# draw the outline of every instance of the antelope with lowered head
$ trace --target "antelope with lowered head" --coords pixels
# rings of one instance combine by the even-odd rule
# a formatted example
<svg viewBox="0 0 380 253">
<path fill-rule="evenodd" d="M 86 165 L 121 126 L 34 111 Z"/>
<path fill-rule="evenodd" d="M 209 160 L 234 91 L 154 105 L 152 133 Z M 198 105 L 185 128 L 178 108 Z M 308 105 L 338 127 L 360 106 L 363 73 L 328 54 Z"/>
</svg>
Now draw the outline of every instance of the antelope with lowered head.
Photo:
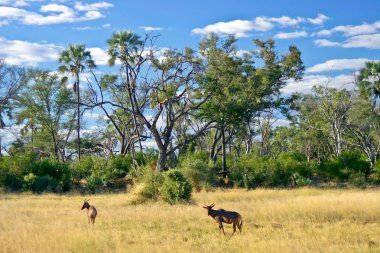
<svg viewBox="0 0 380 253">
<path fill-rule="evenodd" d="M 94 224 L 97 213 L 97 211 L 95 207 L 90 205 L 89 202 L 88 204 L 89 199 L 85 200 L 84 199 L 84 203 L 81 209 L 82 210 L 86 208 L 87 209 L 89 210 L 87 212 L 88 220 L 89 225 L 91 221 L 92 225 L 94 225 Z"/>
<path fill-rule="evenodd" d="M 232 236 L 236 231 L 236 227 L 238 227 L 240 234 L 241 232 L 243 223 L 242 218 L 242 217 L 239 213 L 232 211 L 227 211 L 223 209 L 219 209 L 217 210 L 211 209 L 216 205 L 213 204 L 204 206 L 202 207 L 208 210 L 208 215 L 212 217 L 219 225 L 219 228 L 223 233 L 225 236 L 224 226 L 223 228 L 223 223 L 229 224 L 233 224 L 233 231 Z"/>
</svg>

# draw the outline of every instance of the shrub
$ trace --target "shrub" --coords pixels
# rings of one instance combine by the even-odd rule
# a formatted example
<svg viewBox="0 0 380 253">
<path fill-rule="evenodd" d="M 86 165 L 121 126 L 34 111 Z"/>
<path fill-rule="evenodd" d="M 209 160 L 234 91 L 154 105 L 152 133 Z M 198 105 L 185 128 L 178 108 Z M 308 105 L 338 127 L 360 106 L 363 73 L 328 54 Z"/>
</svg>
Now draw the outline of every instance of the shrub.
<svg viewBox="0 0 380 253">
<path fill-rule="evenodd" d="M 32 190 L 35 192 L 40 193 L 45 191 L 49 192 L 53 192 L 57 190 L 58 183 L 55 179 L 48 175 L 43 175 L 45 176 L 41 176 L 36 179 L 32 187 Z"/>
<path fill-rule="evenodd" d="M 313 182 L 310 179 L 303 176 L 298 173 L 294 173 L 292 176 L 292 180 L 293 180 L 295 186 L 306 186 L 311 184 Z"/>
<path fill-rule="evenodd" d="M 156 200 L 159 198 L 160 194 L 159 188 L 160 188 L 164 180 L 162 173 L 159 172 L 155 170 L 152 170 L 148 167 L 147 167 L 143 176 L 143 180 L 144 186 L 140 193 L 141 196 L 148 199 Z"/>
<path fill-rule="evenodd" d="M 342 153 L 339 157 L 330 159 L 330 160 L 323 162 L 319 168 L 319 172 L 324 176 L 325 176 L 340 180 L 344 180 L 349 178 L 350 174 L 360 172 L 368 175 L 370 171 L 370 164 L 363 155 L 357 152 L 345 152 L 347 153 Z"/>
<path fill-rule="evenodd" d="M 72 172 L 73 178 L 73 180 L 78 182 L 82 179 L 89 177 L 91 175 L 94 166 L 92 157 L 88 156 L 81 159 L 82 160 L 77 160 L 71 163 L 70 166 Z"/>
<path fill-rule="evenodd" d="M 164 201 L 169 202 L 167 203 L 173 204 L 184 201 L 189 201 L 191 197 L 192 187 L 190 183 L 186 179 L 181 171 L 177 170 L 170 170 L 164 173 L 164 178 L 162 187 L 160 187 L 160 193 Z"/>
<path fill-rule="evenodd" d="M 29 191 L 33 189 L 33 186 L 35 182 L 38 177 L 33 173 L 30 173 L 24 176 L 24 180 L 23 189 L 27 191 Z"/>
<path fill-rule="evenodd" d="M 108 179 L 112 179 L 121 178 L 125 177 L 129 172 L 133 166 L 133 161 L 131 156 L 124 156 L 126 157 L 121 156 L 117 156 L 109 160 L 107 165 L 105 169 L 106 169 L 105 173 L 107 174 Z"/>
<path fill-rule="evenodd" d="M 58 185 L 62 191 L 68 191 L 70 188 L 71 173 L 68 165 L 57 160 L 53 159 L 44 159 L 34 163 L 30 168 L 29 173 L 31 173 L 38 177 L 35 181 L 32 187 L 32 190 L 37 192 L 50 191 L 55 191 Z M 47 188 L 43 189 L 44 185 Z M 28 181 L 31 179 L 27 177 Z M 28 182 L 25 184 L 27 185 L 30 183 Z"/>
<path fill-rule="evenodd" d="M 193 187 L 196 191 L 201 191 L 202 187 L 207 185 L 207 183 L 212 183 L 214 177 L 208 165 L 204 160 L 198 159 L 193 159 L 189 157 L 181 161 L 181 163 L 179 167 L 180 170 L 190 182 Z"/>
<path fill-rule="evenodd" d="M 355 172 L 350 174 L 348 180 L 349 184 L 356 187 L 365 187 L 366 185 L 366 175 L 364 173 L 359 171 L 360 172 Z"/>
<path fill-rule="evenodd" d="M 105 185 L 104 181 L 102 179 L 97 173 L 94 173 L 87 177 L 87 182 L 86 187 L 89 192 L 93 194 L 94 193 Z"/>
<path fill-rule="evenodd" d="M 284 153 L 275 158 L 267 158 L 252 156 L 248 156 L 244 157 L 237 162 L 231 170 L 230 177 L 234 184 L 239 186 L 243 186 L 249 189 L 261 186 L 266 187 L 282 187 L 307 184 L 312 182 L 309 179 L 312 172 L 312 165 L 307 162 L 305 157 L 296 153 Z"/>
</svg>

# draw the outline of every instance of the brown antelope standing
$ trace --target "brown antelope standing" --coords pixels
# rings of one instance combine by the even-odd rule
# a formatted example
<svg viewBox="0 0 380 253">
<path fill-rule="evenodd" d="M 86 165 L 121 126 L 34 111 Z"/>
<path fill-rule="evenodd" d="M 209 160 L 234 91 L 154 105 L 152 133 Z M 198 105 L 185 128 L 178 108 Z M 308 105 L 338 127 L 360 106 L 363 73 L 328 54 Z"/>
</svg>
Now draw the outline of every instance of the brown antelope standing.
<svg viewBox="0 0 380 253">
<path fill-rule="evenodd" d="M 239 213 L 232 211 L 227 211 L 223 209 L 216 210 L 212 209 L 212 208 L 216 205 L 212 204 L 207 206 L 202 206 L 208 211 L 208 215 L 212 217 L 219 225 L 219 228 L 223 233 L 225 236 L 225 232 L 222 223 L 231 224 L 233 224 L 233 231 L 232 236 L 236 231 L 236 227 L 238 227 L 240 234 L 241 232 L 243 223 L 242 218 L 242 217 Z"/>
<path fill-rule="evenodd" d="M 96 219 L 97 212 L 96 208 L 93 206 L 92 206 L 88 203 L 89 199 L 88 200 L 84 200 L 84 203 L 81 209 L 82 210 L 86 208 L 87 209 L 89 210 L 87 212 L 88 220 L 89 225 L 91 221 L 92 225 L 94 225 L 95 217 Z"/>
</svg>

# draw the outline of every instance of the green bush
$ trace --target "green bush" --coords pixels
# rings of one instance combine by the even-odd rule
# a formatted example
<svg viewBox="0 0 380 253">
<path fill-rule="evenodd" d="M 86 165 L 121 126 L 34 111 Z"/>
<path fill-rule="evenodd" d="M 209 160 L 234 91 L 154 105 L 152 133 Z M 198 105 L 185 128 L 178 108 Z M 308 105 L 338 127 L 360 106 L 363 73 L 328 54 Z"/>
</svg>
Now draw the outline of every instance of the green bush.
<svg viewBox="0 0 380 253">
<path fill-rule="evenodd" d="M 208 185 L 206 184 L 212 184 L 215 180 L 215 175 L 217 174 L 212 174 L 212 171 L 210 167 L 207 162 L 206 162 L 202 159 L 196 159 L 198 158 L 193 159 L 192 157 L 186 157 L 186 158 L 182 160 L 179 166 L 180 171 L 181 171 L 190 182 L 193 187 L 196 191 L 200 191 L 203 187 Z"/>
<path fill-rule="evenodd" d="M 171 204 L 175 204 L 176 203 L 185 201 L 189 201 L 191 197 L 192 187 L 190 183 L 186 179 L 182 172 L 178 170 L 170 170 L 164 173 L 164 179 L 162 187 L 160 187 L 160 193 L 163 200 Z"/>
<path fill-rule="evenodd" d="M 40 193 L 45 191 L 50 192 L 56 192 L 57 190 L 58 182 L 50 176 L 49 175 L 45 175 L 37 178 L 34 183 L 33 186 L 32 190 L 35 192 Z"/>
<path fill-rule="evenodd" d="M 91 156 L 86 156 L 88 157 L 84 157 L 80 160 L 73 161 L 70 165 L 70 167 L 74 181 L 78 182 L 82 179 L 89 177 L 93 171 L 94 164 Z"/>
<path fill-rule="evenodd" d="M 366 186 L 366 175 L 362 172 L 358 171 L 360 172 L 355 172 L 350 174 L 348 180 L 349 184 L 356 187 L 360 187 L 361 188 Z"/>
<path fill-rule="evenodd" d="M 104 187 L 105 183 L 101 177 L 96 173 L 94 173 L 87 177 L 87 182 L 86 187 L 89 192 L 93 194 L 98 190 L 102 189 Z"/>
<path fill-rule="evenodd" d="M 313 182 L 310 179 L 303 176 L 296 172 L 296 173 L 293 174 L 292 177 L 294 184 L 294 186 L 306 186 L 311 184 Z"/>
<path fill-rule="evenodd" d="M 23 188 L 26 192 L 27 191 L 33 190 L 33 186 L 35 182 L 38 177 L 33 173 L 30 173 L 24 176 L 24 181 Z"/>
<path fill-rule="evenodd" d="M 53 159 L 45 159 L 38 161 L 31 165 L 28 175 L 31 173 L 38 177 L 35 181 L 32 187 L 32 190 L 37 192 L 50 191 L 57 191 L 55 190 L 63 191 L 67 191 L 70 189 L 71 173 L 68 165 L 57 160 Z M 25 187 L 28 188 L 28 185 L 30 185 L 30 182 L 25 182 L 24 180 Z M 27 177 L 27 180 L 31 179 Z M 44 189 L 43 187 L 47 187 Z M 59 185 L 59 189 L 57 188 Z"/>
<path fill-rule="evenodd" d="M 236 185 L 245 187 L 249 189 L 259 187 L 284 187 L 307 184 L 310 182 L 309 178 L 312 173 L 312 165 L 307 163 L 306 158 L 302 155 L 295 153 L 284 153 L 275 158 L 268 158 L 252 156 L 247 156 L 240 159 L 231 169 L 230 178 L 234 183 Z"/>
<path fill-rule="evenodd" d="M 159 172 L 148 167 L 147 167 L 144 172 L 143 179 L 144 187 L 140 193 L 141 196 L 148 199 L 156 200 L 159 198 L 160 194 L 159 188 L 160 188 L 164 180 L 162 173 Z"/>
<path fill-rule="evenodd" d="M 121 178 L 125 177 L 129 172 L 133 166 L 133 161 L 131 156 L 124 156 L 126 157 L 121 156 L 117 156 L 109 160 L 107 165 L 105 173 L 107 174 L 108 179 L 112 179 Z"/>
<path fill-rule="evenodd" d="M 339 157 L 331 159 L 322 163 L 319 167 L 319 173 L 324 176 L 336 179 L 337 180 L 346 180 L 353 174 L 360 172 L 366 175 L 370 174 L 370 164 L 363 155 L 357 152 L 345 152 L 347 153 L 342 153 Z"/>
</svg>

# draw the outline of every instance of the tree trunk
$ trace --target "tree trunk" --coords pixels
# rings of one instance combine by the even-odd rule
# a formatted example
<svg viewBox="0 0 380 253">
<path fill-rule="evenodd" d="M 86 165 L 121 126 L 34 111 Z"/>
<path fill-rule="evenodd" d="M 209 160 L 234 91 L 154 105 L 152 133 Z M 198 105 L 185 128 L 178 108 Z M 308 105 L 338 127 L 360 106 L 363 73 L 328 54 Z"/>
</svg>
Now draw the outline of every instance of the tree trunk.
<svg viewBox="0 0 380 253">
<path fill-rule="evenodd" d="M 217 158 L 217 154 L 216 156 L 217 152 L 216 147 L 218 142 L 219 142 L 221 138 L 221 134 L 217 128 L 216 130 L 213 138 L 213 142 L 210 150 L 210 159 L 212 159 L 215 165 Z"/>
<path fill-rule="evenodd" d="M 81 152 L 80 147 L 81 149 L 80 132 L 80 97 L 79 80 L 79 76 L 80 75 L 76 74 L 76 84 L 77 102 L 77 109 L 78 113 L 77 118 L 77 146 L 78 160 L 82 159 L 81 158 Z"/>
<path fill-rule="evenodd" d="M 159 153 L 157 163 L 157 170 L 160 172 L 162 172 L 166 170 L 165 164 L 166 162 L 167 157 L 166 152 L 165 150 L 159 150 Z"/>
<path fill-rule="evenodd" d="M 226 157 L 227 159 L 226 154 L 226 144 L 225 135 L 225 131 L 224 126 L 221 131 L 222 141 L 222 166 L 223 176 L 225 177 L 227 174 L 227 168 Z"/>
</svg>

